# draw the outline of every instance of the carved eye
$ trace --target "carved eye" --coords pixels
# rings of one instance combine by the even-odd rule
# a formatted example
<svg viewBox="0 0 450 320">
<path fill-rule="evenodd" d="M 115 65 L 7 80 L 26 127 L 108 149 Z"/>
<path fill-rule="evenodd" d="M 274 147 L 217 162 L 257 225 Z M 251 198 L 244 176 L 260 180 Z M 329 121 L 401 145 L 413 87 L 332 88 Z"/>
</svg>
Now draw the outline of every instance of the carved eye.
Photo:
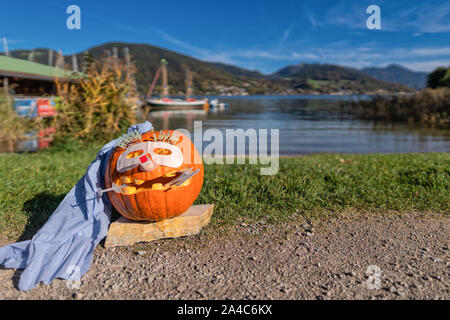
<svg viewBox="0 0 450 320">
<path fill-rule="evenodd" d="M 159 155 L 168 155 L 172 154 L 172 151 L 170 149 L 160 148 L 156 148 L 152 151 L 155 153 Z"/>
<path fill-rule="evenodd" d="M 122 153 L 117 162 L 117 170 L 120 172 L 124 172 L 132 169 L 141 164 L 143 160 L 139 158 L 144 156 L 148 151 L 148 146 L 144 143 L 141 143 L 130 146 L 125 152 Z"/>
<path fill-rule="evenodd" d="M 139 156 L 143 154 L 144 152 L 144 150 L 135 150 L 137 151 L 133 151 L 127 154 L 126 158 L 129 159 L 131 159 Z"/>
<path fill-rule="evenodd" d="M 166 166 L 174 168 L 181 166 L 183 162 L 183 156 L 180 148 L 171 144 L 163 142 L 151 142 L 150 152 L 149 152 L 152 158 L 152 161 L 158 165 Z"/>
</svg>

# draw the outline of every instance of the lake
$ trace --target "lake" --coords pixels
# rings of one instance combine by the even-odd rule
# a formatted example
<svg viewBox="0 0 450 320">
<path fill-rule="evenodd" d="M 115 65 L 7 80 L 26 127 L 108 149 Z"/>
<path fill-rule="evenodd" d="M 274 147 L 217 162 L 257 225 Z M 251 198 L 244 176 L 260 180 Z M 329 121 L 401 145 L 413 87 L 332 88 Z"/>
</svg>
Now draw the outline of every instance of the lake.
<svg viewBox="0 0 450 320">
<path fill-rule="evenodd" d="M 368 121 L 355 120 L 348 116 L 342 116 L 338 112 L 339 101 L 343 99 L 356 99 L 356 96 L 340 96 L 320 95 L 318 96 L 271 96 L 217 97 L 219 101 L 229 103 L 229 108 L 225 111 L 220 111 L 206 114 L 200 111 L 193 111 L 181 113 L 167 111 L 163 112 L 150 112 L 148 118 L 153 124 L 157 130 L 164 129 L 175 129 L 184 128 L 192 132 L 195 121 L 202 120 L 203 130 L 214 128 L 221 130 L 241 128 L 245 130 L 250 128 L 259 129 L 279 129 L 279 153 L 283 155 L 297 155 L 328 152 L 333 153 L 388 153 L 431 152 L 450 152 L 450 130 L 436 129 L 418 125 L 375 123 Z"/>
</svg>

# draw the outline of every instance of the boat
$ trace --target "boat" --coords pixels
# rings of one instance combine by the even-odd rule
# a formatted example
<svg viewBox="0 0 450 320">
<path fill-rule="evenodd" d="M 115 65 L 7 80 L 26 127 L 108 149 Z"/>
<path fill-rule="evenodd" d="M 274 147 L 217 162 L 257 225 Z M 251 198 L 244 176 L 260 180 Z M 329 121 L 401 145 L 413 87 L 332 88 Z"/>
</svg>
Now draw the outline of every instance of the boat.
<svg viewBox="0 0 450 320">
<path fill-rule="evenodd" d="M 146 100 L 147 104 L 151 107 L 150 111 L 171 110 L 202 110 L 209 111 L 209 104 L 208 99 L 197 99 L 191 98 L 192 92 L 192 74 L 186 67 L 186 95 L 185 99 L 175 99 L 169 98 L 168 82 L 167 71 L 167 61 L 164 59 L 162 59 L 160 68 L 158 69 L 154 79 L 149 89 Z M 160 98 L 150 98 L 155 85 L 160 73 L 162 73 L 162 78 L 163 90 L 162 94 Z"/>
<path fill-rule="evenodd" d="M 164 98 L 162 99 L 151 99 L 147 100 L 148 104 L 151 106 L 151 110 L 186 110 L 193 109 L 197 110 L 200 109 L 204 109 L 208 102 L 207 100 L 198 100 L 190 101 L 182 99 L 172 99 Z"/>
<path fill-rule="evenodd" d="M 229 105 L 228 103 L 218 102 L 220 101 L 216 98 L 211 100 L 210 99 L 209 105 L 210 103 L 210 112 L 213 113 L 214 113 L 227 110 Z"/>
</svg>

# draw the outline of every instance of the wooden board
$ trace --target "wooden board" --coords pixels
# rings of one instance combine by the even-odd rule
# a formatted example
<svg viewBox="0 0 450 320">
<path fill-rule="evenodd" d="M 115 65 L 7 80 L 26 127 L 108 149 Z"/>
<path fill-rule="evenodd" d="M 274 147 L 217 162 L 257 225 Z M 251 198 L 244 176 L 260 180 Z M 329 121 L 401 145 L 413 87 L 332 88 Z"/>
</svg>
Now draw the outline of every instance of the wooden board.
<svg viewBox="0 0 450 320">
<path fill-rule="evenodd" d="M 214 204 L 206 204 L 204 205 L 192 205 L 187 211 L 181 215 L 170 219 L 166 219 L 158 222 L 140 222 L 132 221 L 122 217 L 111 224 L 106 238 L 105 247 L 125 246 L 132 245 L 139 242 L 146 242 L 166 238 L 172 238 L 193 235 L 199 233 L 202 227 L 208 224 L 214 208 Z"/>
</svg>

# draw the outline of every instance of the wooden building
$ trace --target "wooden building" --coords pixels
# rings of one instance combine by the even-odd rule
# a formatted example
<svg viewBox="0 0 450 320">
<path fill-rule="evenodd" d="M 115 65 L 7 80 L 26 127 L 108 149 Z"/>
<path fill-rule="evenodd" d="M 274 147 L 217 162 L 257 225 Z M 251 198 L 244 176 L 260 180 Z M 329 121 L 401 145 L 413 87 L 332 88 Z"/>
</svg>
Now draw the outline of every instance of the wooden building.
<svg viewBox="0 0 450 320">
<path fill-rule="evenodd" d="M 80 74 L 62 69 L 20 59 L 0 55 L 0 86 L 2 90 L 14 96 L 43 96 L 56 94 L 56 90 L 54 82 L 55 78 L 68 78 L 72 81 L 76 81 L 76 78 L 80 76 Z"/>
</svg>

